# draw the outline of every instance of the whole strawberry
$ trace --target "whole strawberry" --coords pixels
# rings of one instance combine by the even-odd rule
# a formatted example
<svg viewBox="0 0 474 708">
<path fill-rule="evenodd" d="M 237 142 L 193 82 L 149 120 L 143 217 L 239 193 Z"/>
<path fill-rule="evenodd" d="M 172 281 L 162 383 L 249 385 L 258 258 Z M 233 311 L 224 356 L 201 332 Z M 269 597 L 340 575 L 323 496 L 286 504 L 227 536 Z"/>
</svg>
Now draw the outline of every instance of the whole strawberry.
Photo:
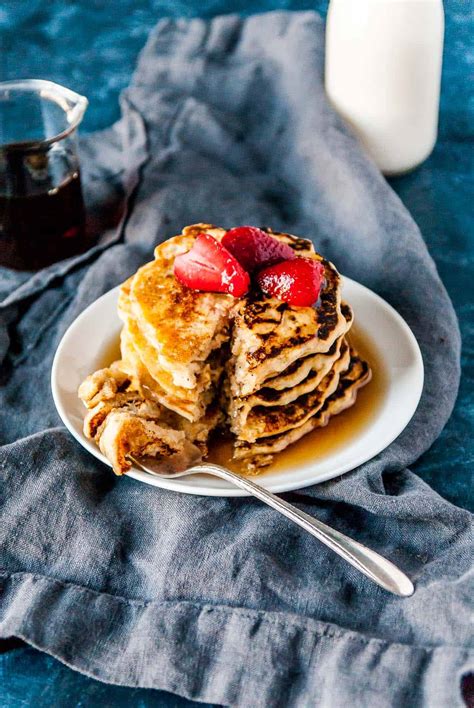
<svg viewBox="0 0 474 708">
<path fill-rule="evenodd" d="M 298 257 L 266 267 L 257 274 L 256 279 L 262 291 L 269 295 L 294 306 L 311 306 L 317 302 L 324 276 L 324 266 L 318 261 L 303 257 Z"/>
</svg>

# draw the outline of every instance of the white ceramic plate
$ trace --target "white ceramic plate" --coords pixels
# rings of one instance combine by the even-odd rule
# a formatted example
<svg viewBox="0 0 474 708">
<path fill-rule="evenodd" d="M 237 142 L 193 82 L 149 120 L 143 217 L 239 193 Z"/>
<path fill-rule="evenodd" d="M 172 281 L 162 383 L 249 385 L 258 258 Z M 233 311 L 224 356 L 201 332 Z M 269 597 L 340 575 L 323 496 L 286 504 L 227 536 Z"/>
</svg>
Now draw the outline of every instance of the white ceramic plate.
<svg viewBox="0 0 474 708">
<path fill-rule="evenodd" d="M 317 459 L 311 459 L 311 454 L 281 469 L 267 472 L 259 477 L 258 482 L 273 492 L 291 491 L 324 481 L 351 470 L 370 459 L 387 447 L 404 429 L 414 414 L 422 392 L 424 375 L 422 358 L 416 339 L 402 317 L 380 297 L 365 287 L 350 279 L 344 278 L 344 298 L 353 308 L 358 332 L 370 342 L 376 343 L 379 359 L 383 364 L 385 382 L 382 397 L 377 402 L 377 411 L 347 443 Z M 111 466 L 96 445 L 85 437 L 82 430 L 85 409 L 77 397 L 78 386 L 88 374 L 110 362 L 118 351 L 118 341 L 121 324 L 116 311 L 118 287 L 102 296 L 85 310 L 71 325 L 60 342 L 52 367 L 52 391 L 56 407 L 65 425 L 81 445 L 106 464 Z M 135 468 L 128 473 L 129 477 L 159 487 L 186 493 L 210 496 L 247 496 L 244 492 L 215 477 L 199 475 L 173 480 L 161 480 Z M 310 437 L 305 444 L 302 440 L 299 444 L 312 445 Z"/>
</svg>

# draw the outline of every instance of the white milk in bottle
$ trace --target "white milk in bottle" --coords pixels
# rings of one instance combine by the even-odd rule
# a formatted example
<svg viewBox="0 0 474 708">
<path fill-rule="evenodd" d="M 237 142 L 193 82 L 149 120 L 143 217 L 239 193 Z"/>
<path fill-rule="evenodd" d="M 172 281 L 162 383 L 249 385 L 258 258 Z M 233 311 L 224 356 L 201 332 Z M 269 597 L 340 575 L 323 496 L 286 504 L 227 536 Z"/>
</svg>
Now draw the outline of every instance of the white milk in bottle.
<svg viewBox="0 0 474 708">
<path fill-rule="evenodd" d="M 435 145 L 437 132 L 444 26 L 443 0 L 331 0 L 327 16 L 325 82 L 327 94 L 333 106 L 353 128 L 380 169 L 387 175 L 401 174 L 414 168 L 427 158 Z"/>
</svg>

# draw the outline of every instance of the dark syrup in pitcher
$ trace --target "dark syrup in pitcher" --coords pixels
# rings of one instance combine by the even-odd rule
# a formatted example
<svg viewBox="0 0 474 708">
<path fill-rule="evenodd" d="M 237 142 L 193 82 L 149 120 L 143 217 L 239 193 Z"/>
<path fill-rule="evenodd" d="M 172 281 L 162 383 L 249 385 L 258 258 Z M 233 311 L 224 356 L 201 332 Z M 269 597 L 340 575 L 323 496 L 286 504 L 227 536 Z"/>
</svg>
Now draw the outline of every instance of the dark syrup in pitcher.
<svg viewBox="0 0 474 708">
<path fill-rule="evenodd" d="M 17 156 L 13 154 L 8 157 L 7 180 L 0 180 L 0 265 L 20 270 L 36 270 L 83 251 L 86 247 L 84 207 L 79 170 L 68 170 L 63 158 L 55 161 L 43 155 Z"/>
</svg>

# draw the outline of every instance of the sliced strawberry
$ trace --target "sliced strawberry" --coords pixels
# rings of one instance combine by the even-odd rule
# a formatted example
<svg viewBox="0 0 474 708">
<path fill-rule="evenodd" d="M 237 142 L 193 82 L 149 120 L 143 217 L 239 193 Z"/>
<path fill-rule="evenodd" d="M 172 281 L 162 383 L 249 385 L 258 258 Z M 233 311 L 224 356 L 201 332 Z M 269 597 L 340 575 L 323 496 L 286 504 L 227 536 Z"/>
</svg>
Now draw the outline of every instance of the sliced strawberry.
<svg viewBox="0 0 474 708">
<path fill-rule="evenodd" d="M 250 284 L 249 276 L 232 254 L 223 247 L 215 238 L 208 234 L 202 233 L 197 236 L 190 251 L 175 258 L 174 265 L 174 274 L 181 283 L 193 289 L 202 291 L 227 293 L 239 298 L 247 292 Z"/>
<path fill-rule="evenodd" d="M 284 260 L 288 260 L 295 258 L 295 254 L 289 245 L 280 242 L 275 238 L 258 228 L 249 226 L 244 226 L 230 229 L 222 239 L 222 243 L 227 250 L 231 253 L 248 272 L 277 263 Z"/>
<path fill-rule="evenodd" d="M 257 281 L 260 287 L 265 293 L 294 306 L 312 306 L 318 299 L 324 275 L 324 266 L 318 261 L 303 257 L 298 257 L 291 260 L 284 261 L 261 270 L 257 275 Z"/>
</svg>

